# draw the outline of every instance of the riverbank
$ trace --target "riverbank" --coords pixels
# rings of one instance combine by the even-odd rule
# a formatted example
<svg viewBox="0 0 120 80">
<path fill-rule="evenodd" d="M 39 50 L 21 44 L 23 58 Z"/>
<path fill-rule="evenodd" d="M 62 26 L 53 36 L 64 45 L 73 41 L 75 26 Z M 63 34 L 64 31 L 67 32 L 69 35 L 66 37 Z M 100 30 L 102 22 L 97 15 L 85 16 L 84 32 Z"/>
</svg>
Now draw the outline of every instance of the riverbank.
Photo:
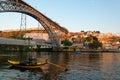
<svg viewBox="0 0 120 80">
<path fill-rule="evenodd" d="M 67 49 L 56 49 L 52 51 L 57 52 L 120 52 L 120 50 L 110 49 L 81 49 L 77 50 Z"/>
<path fill-rule="evenodd" d="M 43 49 L 39 49 L 25 50 L 0 50 L 0 51 L 5 52 L 120 52 L 120 50 L 116 50 L 106 49 L 83 49 L 77 50 L 63 49 L 59 48 L 55 49 L 47 48 L 41 48 Z"/>
<path fill-rule="evenodd" d="M 88 50 L 79 50 L 82 52 L 120 52 L 120 50 L 103 50 L 105 49 L 97 50 L 90 49 Z"/>
</svg>

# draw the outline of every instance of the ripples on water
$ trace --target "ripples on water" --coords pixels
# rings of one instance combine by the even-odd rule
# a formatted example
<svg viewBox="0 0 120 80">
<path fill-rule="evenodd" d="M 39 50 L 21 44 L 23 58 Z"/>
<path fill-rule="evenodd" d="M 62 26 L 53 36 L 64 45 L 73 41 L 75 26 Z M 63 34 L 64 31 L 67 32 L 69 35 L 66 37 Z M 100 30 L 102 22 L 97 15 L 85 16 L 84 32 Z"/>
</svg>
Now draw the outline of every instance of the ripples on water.
<svg viewBox="0 0 120 80">
<path fill-rule="evenodd" d="M 52 65 L 48 64 L 43 67 L 42 68 L 42 72 L 40 69 L 34 70 L 26 70 L 10 69 L 10 65 L 7 62 L 8 59 L 21 60 L 25 60 L 27 55 L 29 54 L 25 53 L 19 53 L 15 52 L 17 53 L 9 53 L 11 54 L 5 53 L 0 53 L 0 80 L 120 80 L 120 53 L 84 53 L 80 54 L 70 53 L 47 53 L 43 52 L 41 53 L 37 53 L 37 57 L 39 61 L 45 61 L 43 60 L 48 59 L 52 62 L 56 64 L 58 64 L 67 68 L 69 70 L 67 71 L 63 71 L 63 69 L 61 68 L 56 67 Z M 31 54 L 35 54 L 35 51 L 34 53 Z"/>
</svg>

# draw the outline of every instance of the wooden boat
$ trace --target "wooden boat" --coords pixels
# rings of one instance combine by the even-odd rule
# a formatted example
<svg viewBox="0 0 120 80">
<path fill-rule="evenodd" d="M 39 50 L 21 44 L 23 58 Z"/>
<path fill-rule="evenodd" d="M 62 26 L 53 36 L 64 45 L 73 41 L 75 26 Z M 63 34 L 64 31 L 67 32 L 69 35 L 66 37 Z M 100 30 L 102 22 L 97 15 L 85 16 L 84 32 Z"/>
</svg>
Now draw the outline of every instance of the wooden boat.
<svg viewBox="0 0 120 80">
<path fill-rule="evenodd" d="M 19 61 L 9 60 L 7 61 L 13 66 L 17 68 L 28 69 L 35 69 L 40 68 L 44 65 L 48 63 L 47 62 L 34 64 L 23 63 Z"/>
</svg>

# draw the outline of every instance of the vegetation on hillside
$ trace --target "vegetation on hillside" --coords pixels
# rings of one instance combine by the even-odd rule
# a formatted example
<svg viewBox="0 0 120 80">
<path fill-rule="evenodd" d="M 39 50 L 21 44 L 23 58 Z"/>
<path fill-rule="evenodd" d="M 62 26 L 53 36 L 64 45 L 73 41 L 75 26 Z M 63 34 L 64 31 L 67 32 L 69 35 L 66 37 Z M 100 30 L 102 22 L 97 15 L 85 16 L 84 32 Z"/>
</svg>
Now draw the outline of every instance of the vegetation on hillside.
<svg viewBox="0 0 120 80">
<path fill-rule="evenodd" d="M 89 48 L 92 49 L 96 49 L 100 47 L 102 47 L 102 43 L 99 41 L 97 37 L 93 36 L 88 36 L 90 37 L 84 37 L 83 40 L 86 44 L 87 43 Z"/>
</svg>

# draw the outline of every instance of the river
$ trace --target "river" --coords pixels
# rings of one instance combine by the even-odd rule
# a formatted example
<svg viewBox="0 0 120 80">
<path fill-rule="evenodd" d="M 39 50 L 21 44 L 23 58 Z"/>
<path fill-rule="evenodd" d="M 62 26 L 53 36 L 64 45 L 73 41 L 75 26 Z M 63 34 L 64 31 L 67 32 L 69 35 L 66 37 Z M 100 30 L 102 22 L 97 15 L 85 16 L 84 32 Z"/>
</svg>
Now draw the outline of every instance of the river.
<svg viewBox="0 0 120 80">
<path fill-rule="evenodd" d="M 73 52 L 36 52 L 0 52 L 0 80 L 120 80 L 120 53 L 101 52 L 83 52 L 79 54 L 77 54 Z M 19 60 L 24 60 L 27 58 L 28 54 L 33 54 L 33 56 L 37 57 L 38 61 L 45 61 L 45 59 L 47 59 L 51 62 L 60 66 L 62 66 L 63 67 L 54 66 L 56 65 L 48 64 L 44 65 L 41 69 L 29 70 L 22 70 L 14 68 L 11 68 L 11 66 L 7 61 L 8 59 Z M 64 69 L 67 68 L 67 69 L 65 72 Z"/>
</svg>

